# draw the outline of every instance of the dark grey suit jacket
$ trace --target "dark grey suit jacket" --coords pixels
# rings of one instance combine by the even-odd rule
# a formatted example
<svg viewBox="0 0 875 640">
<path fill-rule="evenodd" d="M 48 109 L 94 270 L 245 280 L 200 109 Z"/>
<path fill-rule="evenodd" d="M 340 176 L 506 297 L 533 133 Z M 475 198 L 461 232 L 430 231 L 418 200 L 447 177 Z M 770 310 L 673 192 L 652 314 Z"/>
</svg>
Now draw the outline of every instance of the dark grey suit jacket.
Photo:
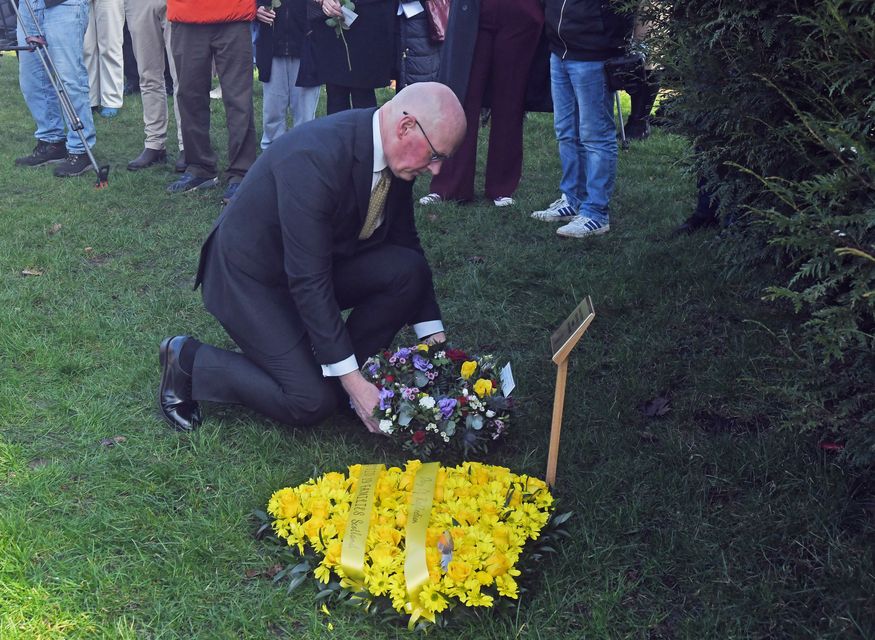
<svg viewBox="0 0 875 640">
<path fill-rule="evenodd" d="M 337 262 L 386 242 L 422 251 L 415 226 L 412 199 L 412 183 L 394 178 L 387 198 L 384 221 L 369 239 L 360 242 L 358 235 L 366 217 L 373 172 L 372 108 L 342 112 L 301 125 L 274 142 L 249 170 L 232 202 L 226 207 L 203 246 L 195 287 L 204 283 L 204 304 L 237 341 L 238 336 L 265 354 L 281 355 L 307 334 L 320 364 L 339 362 L 354 353 L 334 292 L 332 267 Z M 440 311 L 432 288 L 410 324 L 440 319 Z"/>
</svg>

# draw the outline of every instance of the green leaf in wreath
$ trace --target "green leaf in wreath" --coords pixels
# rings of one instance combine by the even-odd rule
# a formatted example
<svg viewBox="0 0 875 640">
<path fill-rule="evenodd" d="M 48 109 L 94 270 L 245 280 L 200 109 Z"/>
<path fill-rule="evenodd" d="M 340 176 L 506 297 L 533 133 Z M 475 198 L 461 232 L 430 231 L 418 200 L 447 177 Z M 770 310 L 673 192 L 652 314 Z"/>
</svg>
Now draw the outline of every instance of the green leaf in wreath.
<svg viewBox="0 0 875 640">
<path fill-rule="evenodd" d="M 328 18 L 325 20 L 325 24 L 330 27 L 337 27 L 337 19 L 332 17 L 333 18 Z"/>
</svg>

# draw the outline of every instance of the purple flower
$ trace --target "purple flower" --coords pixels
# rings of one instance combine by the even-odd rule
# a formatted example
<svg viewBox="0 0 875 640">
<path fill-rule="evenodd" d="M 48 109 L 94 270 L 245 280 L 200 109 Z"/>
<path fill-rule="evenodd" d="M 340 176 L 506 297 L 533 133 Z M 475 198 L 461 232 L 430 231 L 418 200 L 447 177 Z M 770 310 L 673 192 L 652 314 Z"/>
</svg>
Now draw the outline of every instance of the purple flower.
<svg viewBox="0 0 875 640">
<path fill-rule="evenodd" d="M 391 400 L 395 394 L 392 390 L 386 389 L 382 389 L 379 394 L 380 402 L 379 407 L 381 411 L 391 408 Z"/>
<path fill-rule="evenodd" d="M 411 349 L 407 348 L 401 348 L 392 356 L 398 360 L 405 361 L 410 357 L 411 353 Z"/>
<path fill-rule="evenodd" d="M 415 368 L 421 371 L 425 372 L 433 368 L 433 366 L 430 362 L 419 354 L 414 354 L 412 361 Z"/>
<path fill-rule="evenodd" d="M 376 377 L 378 372 L 379 372 L 379 365 L 375 363 L 373 363 L 369 365 L 368 370 L 370 374 L 372 377 Z"/>
<path fill-rule="evenodd" d="M 438 406 L 442 415 L 444 419 L 448 419 L 452 414 L 457 404 L 456 400 L 452 398 L 442 398 L 438 400 Z"/>
</svg>

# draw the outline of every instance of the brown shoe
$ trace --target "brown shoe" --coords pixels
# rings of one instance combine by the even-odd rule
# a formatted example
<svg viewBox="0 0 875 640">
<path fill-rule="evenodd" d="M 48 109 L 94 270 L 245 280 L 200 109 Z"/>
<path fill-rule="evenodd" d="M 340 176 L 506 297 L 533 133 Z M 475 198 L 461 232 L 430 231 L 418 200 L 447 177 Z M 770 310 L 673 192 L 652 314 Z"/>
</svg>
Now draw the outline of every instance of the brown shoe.
<svg viewBox="0 0 875 640">
<path fill-rule="evenodd" d="M 166 161 L 166 151 L 145 148 L 141 154 L 135 159 L 129 162 L 127 166 L 128 170 L 135 171 L 149 167 Z"/>
</svg>

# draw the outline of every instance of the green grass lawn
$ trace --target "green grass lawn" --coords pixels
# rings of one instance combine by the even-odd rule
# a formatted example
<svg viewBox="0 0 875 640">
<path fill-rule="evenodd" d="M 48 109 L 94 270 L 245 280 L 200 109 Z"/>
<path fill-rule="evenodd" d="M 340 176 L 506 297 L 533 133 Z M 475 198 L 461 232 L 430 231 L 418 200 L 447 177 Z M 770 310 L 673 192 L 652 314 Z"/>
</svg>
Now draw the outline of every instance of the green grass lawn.
<svg viewBox="0 0 875 640">
<path fill-rule="evenodd" d="M 717 259 L 718 232 L 674 239 L 669 233 L 694 207 L 694 182 L 681 170 L 686 141 L 660 133 L 622 153 L 610 234 L 585 241 L 558 239 L 554 226 L 527 217 L 557 197 L 559 167 L 550 116 L 533 113 L 526 122 L 526 168 L 516 207 L 497 209 L 489 203 L 432 208 L 416 213 L 451 339 L 461 346 L 491 351 L 513 362 L 520 410 L 509 440 L 488 459 L 521 472 L 544 475 L 555 374 L 548 337 L 585 294 L 592 295 L 597 318 L 571 358 L 557 491 L 564 509 L 573 509 L 572 537 L 510 614 L 473 617 L 431 634 L 434 638 L 875 638 L 873 524 L 851 510 L 843 471 L 812 444 L 775 428 L 780 410 L 763 389 L 792 371 L 792 360 L 767 329 L 785 321 L 761 305 L 755 277 L 726 280 Z M 338 418 L 312 429 L 286 429 L 242 409 L 206 406 L 206 424 L 190 436 L 172 431 L 157 417 L 158 341 L 184 331 L 223 346 L 230 342 L 191 289 L 199 247 L 218 213 L 221 191 L 171 196 L 163 188 L 176 177 L 170 165 L 131 174 L 123 168 L 142 148 L 141 104 L 131 96 L 116 120 L 97 119 L 97 157 L 112 164 L 109 189 L 95 191 L 92 176 L 60 181 L 47 168 L 22 169 L 12 162 L 33 147 L 31 119 L 18 90 L 15 58 L 0 56 L 0 458 L 0 639 L 73 638 L 395 638 L 408 634 L 348 608 L 319 613 L 308 584 L 288 596 L 261 573 L 277 562 L 276 549 L 253 538 L 252 509 L 263 509 L 272 491 L 360 461 L 397 464 L 405 458 L 351 419 Z M 646 417 L 640 406 L 659 395 L 670 399 L 670 411 L 661 418 Z M 226 138 L 221 105 L 214 102 L 214 139 L 223 157 Z"/>
</svg>

